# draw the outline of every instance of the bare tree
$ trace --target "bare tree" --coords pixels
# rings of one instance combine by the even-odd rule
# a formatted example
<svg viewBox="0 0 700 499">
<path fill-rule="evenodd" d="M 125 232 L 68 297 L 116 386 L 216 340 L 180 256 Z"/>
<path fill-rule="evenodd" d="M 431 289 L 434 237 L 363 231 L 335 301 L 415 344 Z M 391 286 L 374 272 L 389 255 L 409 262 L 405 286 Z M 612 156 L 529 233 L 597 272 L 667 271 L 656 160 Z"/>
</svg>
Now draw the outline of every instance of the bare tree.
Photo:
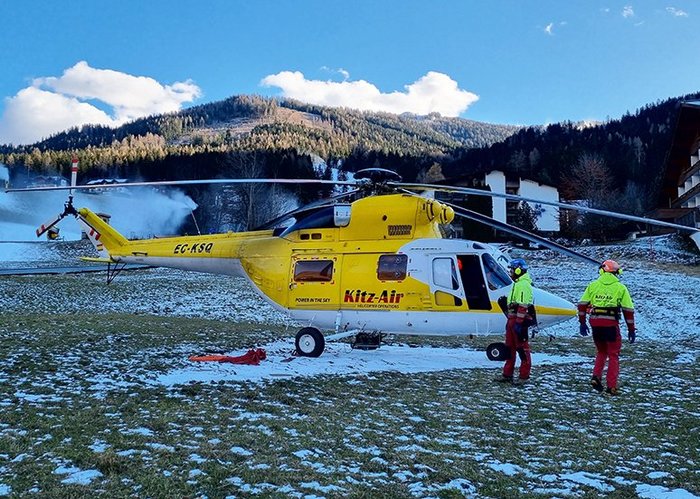
<svg viewBox="0 0 700 499">
<path fill-rule="evenodd" d="M 243 183 L 228 189 L 228 199 L 225 204 L 231 228 L 238 230 L 252 230 L 285 212 L 294 209 L 298 204 L 296 196 L 283 187 L 277 184 Z M 264 155 L 258 155 L 256 151 L 236 155 L 229 160 L 236 176 L 248 179 L 259 179 L 264 178 L 267 170 Z"/>
<path fill-rule="evenodd" d="M 562 178 L 561 189 L 563 196 L 570 200 L 577 200 L 590 207 L 612 211 L 636 214 L 643 214 L 649 196 L 637 185 L 633 183 L 628 184 L 622 193 L 614 186 L 614 178 L 602 157 L 595 154 L 584 153 Z M 606 241 L 622 234 L 628 224 L 617 219 L 589 214 L 583 215 L 569 214 L 562 229 L 578 236 L 589 237 Z"/>
</svg>

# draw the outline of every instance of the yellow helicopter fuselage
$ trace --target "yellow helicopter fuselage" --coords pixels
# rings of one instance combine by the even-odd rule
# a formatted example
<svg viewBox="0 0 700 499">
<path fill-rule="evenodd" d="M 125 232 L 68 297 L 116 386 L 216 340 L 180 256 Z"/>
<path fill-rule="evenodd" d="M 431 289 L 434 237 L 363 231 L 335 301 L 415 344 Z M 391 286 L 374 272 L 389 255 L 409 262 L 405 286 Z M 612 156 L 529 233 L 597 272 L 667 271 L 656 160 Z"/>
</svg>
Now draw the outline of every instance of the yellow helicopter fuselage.
<svg viewBox="0 0 700 499">
<path fill-rule="evenodd" d="M 363 198 L 349 205 L 320 208 L 282 232 L 269 230 L 129 241 L 85 207 L 78 211 L 78 218 L 100 255 L 116 263 L 134 263 L 245 277 L 274 306 L 306 325 L 338 331 L 361 330 L 427 335 L 486 334 L 504 331 L 505 318 L 497 302 L 498 298 L 509 293 L 512 282 L 498 261 L 499 253 L 488 245 L 472 241 L 443 238 L 439 226 L 452 220 L 452 209 L 436 201 L 412 195 L 393 194 Z M 535 301 L 540 327 L 568 319 L 575 314 L 574 305 L 544 290 L 535 289 Z"/>
</svg>

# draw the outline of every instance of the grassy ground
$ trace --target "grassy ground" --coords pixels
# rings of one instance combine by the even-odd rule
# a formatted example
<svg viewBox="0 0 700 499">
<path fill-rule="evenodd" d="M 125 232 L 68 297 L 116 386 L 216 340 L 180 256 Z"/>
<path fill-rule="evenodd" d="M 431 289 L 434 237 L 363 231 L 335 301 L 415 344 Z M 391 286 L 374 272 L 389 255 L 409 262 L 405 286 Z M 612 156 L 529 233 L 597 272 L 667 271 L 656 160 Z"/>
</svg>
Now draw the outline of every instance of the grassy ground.
<svg viewBox="0 0 700 499">
<path fill-rule="evenodd" d="M 24 495 L 34 492 L 49 497 L 137 496 L 148 497 L 302 496 L 308 494 L 332 497 L 389 497 L 481 495 L 487 497 L 634 496 L 649 485 L 700 493 L 699 368 L 695 362 L 679 363 L 685 350 L 697 351 L 696 340 L 674 346 L 652 341 L 624 347 L 620 397 L 612 398 L 592 392 L 587 384 L 591 363 L 535 366 L 531 383 L 523 387 L 502 386 L 491 382 L 498 369 L 462 369 L 420 374 L 378 373 L 356 376 L 324 376 L 275 380 L 261 384 L 246 383 L 192 384 L 167 388 L 151 383 L 154 374 L 185 364 L 187 355 L 215 347 L 231 351 L 289 336 L 281 327 L 148 315 L 79 313 L 40 316 L 16 313 L 0 315 L 0 483 L 13 494 Z M 576 353 L 592 360 L 592 342 L 570 337 L 549 342 L 545 336 L 534 341 L 533 350 L 552 353 Z M 101 475 L 83 485 L 61 483 L 78 470 L 97 470 Z M 461 347 L 469 340 L 431 340 Z M 494 338 L 481 338 L 469 343 L 484 346 Z"/>
</svg>

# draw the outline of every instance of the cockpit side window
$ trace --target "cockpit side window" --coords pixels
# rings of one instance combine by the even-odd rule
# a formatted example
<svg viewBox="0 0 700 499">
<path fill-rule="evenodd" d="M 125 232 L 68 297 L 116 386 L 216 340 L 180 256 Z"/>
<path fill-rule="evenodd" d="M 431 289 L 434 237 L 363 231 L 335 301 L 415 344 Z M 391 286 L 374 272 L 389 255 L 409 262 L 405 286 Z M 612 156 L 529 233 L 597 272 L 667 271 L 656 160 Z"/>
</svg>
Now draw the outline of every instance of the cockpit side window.
<svg viewBox="0 0 700 499">
<path fill-rule="evenodd" d="M 512 281 L 503 267 L 497 263 L 495 259 L 488 253 L 482 254 L 482 259 L 489 289 L 494 290 L 500 289 L 511 284 Z"/>
</svg>

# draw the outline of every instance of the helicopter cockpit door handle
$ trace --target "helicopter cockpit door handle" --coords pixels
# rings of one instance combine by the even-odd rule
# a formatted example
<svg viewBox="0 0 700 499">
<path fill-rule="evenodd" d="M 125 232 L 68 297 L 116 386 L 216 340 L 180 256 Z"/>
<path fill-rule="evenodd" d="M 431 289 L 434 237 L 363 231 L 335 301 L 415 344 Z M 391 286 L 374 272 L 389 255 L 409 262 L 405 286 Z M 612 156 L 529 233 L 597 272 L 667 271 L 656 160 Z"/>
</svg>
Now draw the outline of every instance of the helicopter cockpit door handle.
<svg viewBox="0 0 700 499">
<path fill-rule="evenodd" d="M 292 290 L 296 288 L 297 286 L 298 285 L 294 282 L 290 282 L 289 287 L 290 290 Z"/>
</svg>

